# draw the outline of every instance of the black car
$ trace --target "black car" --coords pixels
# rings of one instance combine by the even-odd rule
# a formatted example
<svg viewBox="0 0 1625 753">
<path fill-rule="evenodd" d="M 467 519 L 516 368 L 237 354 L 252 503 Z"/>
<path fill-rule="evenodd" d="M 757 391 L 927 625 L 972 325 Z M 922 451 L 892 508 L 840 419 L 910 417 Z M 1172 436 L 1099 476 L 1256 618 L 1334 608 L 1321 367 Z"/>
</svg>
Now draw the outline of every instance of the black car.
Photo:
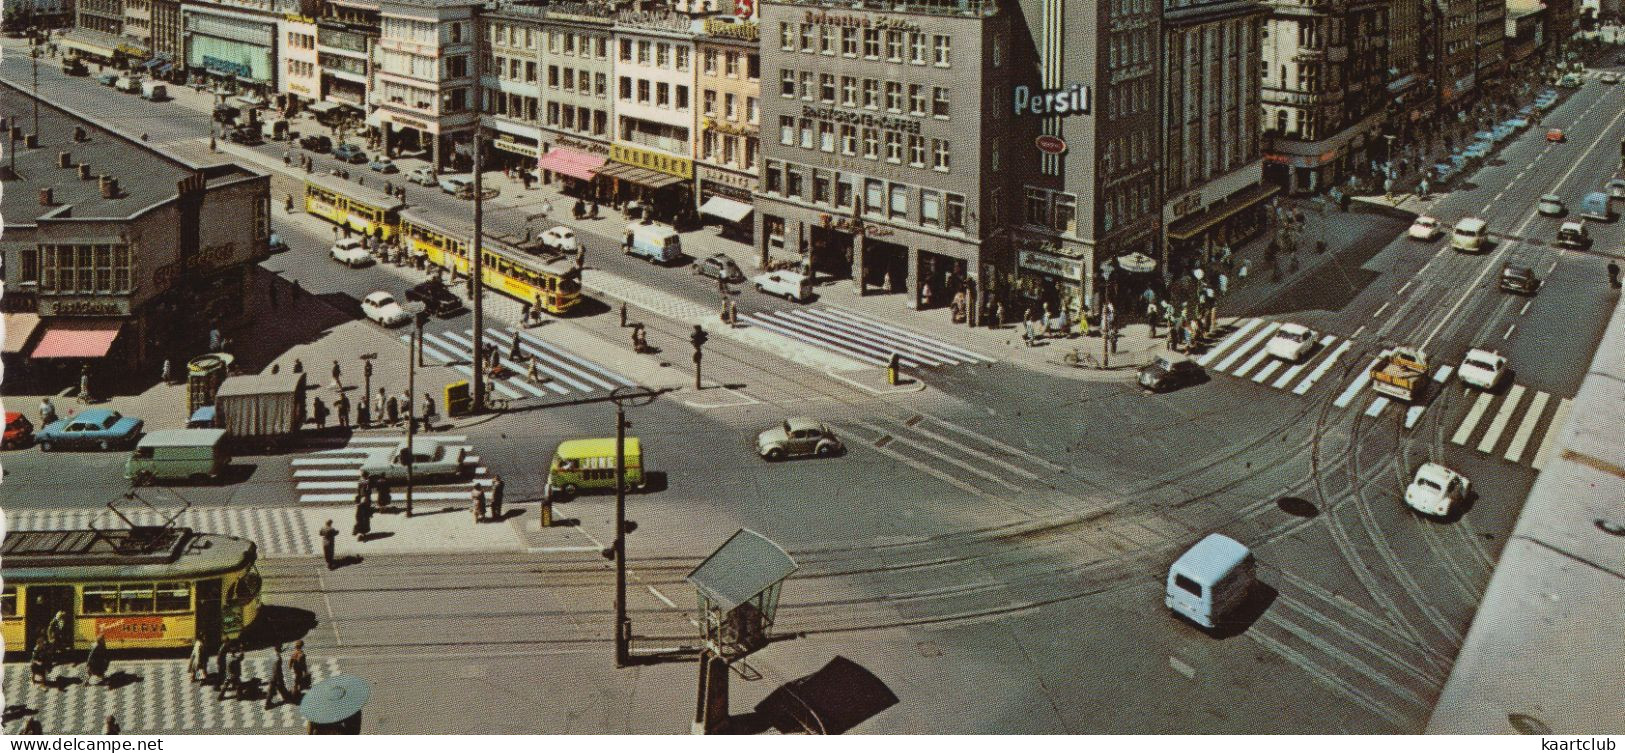
<svg viewBox="0 0 1625 753">
<path fill-rule="evenodd" d="M 1502 267 L 1499 283 L 1500 289 L 1507 292 L 1527 294 L 1533 294 L 1539 286 L 1539 282 L 1531 268 L 1507 263 Z"/>
<path fill-rule="evenodd" d="M 228 135 L 228 140 L 234 143 L 253 146 L 264 143 L 263 136 L 258 128 L 250 125 L 242 125 L 231 131 Z"/>
<path fill-rule="evenodd" d="M 240 109 L 223 103 L 215 106 L 213 116 L 214 122 L 225 123 L 234 123 L 241 113 Z"/>
<path fill-rule="evenodd" d="M 444 317 L 453 315 L 463 310 L 464 306 L 463 301 L 443 283 L 437 280 L 430 280 L 419 284 L 405 291 L 404 297 L 408 301 L 422 302 L 431 314 Z"/>
<path fill-rule="evenodd" d="M 329 137 L 321 135 L 308 135 L 303 137 L 299 141 L 299 146 L 303 149 L 314 152 L 323 153 L 330 151 L 332 147 L 332 143 Z"/>
<path fill-rule="evenodd" d="M 1205 375 L 1200 365 L 1190 358 L 1174 354 L 1163 354 L 1139 370 L 1138 382 L 1142 388 L 1156 392 L 1171 390 L 1200 381 Z"/>
<path fill-rule="evenodd" d="M 723 280 L 730 283 L 740 283 L 745 281 L 745 276 L 735 262 L 724 254 L 719 253 L 695 263 L 694 268 L 695 273 L 708 277 Z"/>
</svg>

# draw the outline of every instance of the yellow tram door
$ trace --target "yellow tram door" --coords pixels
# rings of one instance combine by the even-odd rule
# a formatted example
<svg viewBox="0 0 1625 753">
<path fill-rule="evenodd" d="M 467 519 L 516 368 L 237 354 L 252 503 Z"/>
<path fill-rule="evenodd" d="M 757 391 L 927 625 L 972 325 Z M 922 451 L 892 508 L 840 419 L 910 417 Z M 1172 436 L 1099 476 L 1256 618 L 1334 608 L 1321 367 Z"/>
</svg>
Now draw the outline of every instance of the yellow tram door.
<svg viewBox="0 0 1625 753">
<path fill-rule="evenodd" d="M 59 611 L 65 614 L 63 638 L 70 641 L 74 635 L 75 601 L 75 587 L 71 585 L 30 585 L 26 587 L 25 627 L 27 647 L 30 652 L 44 636 L 51 621 Z"/>
</svg>

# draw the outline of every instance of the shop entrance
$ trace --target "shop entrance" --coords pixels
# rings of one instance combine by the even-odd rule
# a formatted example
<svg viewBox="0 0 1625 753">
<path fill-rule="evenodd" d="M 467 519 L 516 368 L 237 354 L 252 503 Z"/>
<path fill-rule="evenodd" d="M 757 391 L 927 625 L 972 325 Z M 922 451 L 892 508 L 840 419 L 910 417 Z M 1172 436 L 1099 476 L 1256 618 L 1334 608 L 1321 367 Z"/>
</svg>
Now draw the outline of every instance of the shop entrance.
<svg viewBox="0 0 1625 753">
<path fill-rule="evenodd" d="M 967 265 L 965 261 L 923 250 L 919 252 L 917 276 L 918 281 L 917 302 L 919 310 L 947 306 L 954 295 L 961 289 L 967 274 Z"/>
<path fill-rule="evenodd" d="M 835 278 L 848 278 L 851 274 L 854 249 L 854 236 L 848 233 L 814 225 L 809 227 L 809 250 L 811 264 L 815 274 Z"/>
<path fill-rule="evenodd" d="M 864 245 L 864 281 L 867 286 L 881 288 L 883 292 L 894 293 L 907 291 L 908 249 L 903 245 L 867 238 Z"/>
</svg>

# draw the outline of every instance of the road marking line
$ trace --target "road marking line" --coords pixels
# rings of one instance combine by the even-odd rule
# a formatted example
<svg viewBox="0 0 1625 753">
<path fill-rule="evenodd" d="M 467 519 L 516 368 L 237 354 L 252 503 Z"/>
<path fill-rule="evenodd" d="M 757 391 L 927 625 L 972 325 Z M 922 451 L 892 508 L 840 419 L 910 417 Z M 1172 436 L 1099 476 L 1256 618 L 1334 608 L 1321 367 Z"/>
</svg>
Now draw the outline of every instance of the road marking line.
<svg viewBox="0 0 1625 753">
<path fill-rule="evenodd" d="M 875 332 L 867 332 L 854 325 L 848 324 L 833 316 L 800 309 L 778 312 L 780 316 L 806 325 L 839 339 L 876 344 L 876 346 L 899 355 L 900 360 L 906 357 L 924 366 L 935 367 L 949 365 L 960 365 L 958 361 L 919 345 L 907 342 Z"/>
<path fill-rule="evenodd" d="M 1364 413 L 1365 416 L 1374 418 L 1379 415 L 1384 408 L 1392 401 L 1386 396 L 1380 395 L 1372 401 Z"/>
<path fill-rule="evenodd" d="M 1407 283 L 1398 290 L 1398 295 L 1402 295 L 1414 284 L 1415 280 L 1414 278 L 1406 282 Z"/>
<path fill-rule="evenodd" d="M 1493 400 L 1493 396 L 1488 393 L 1481 393 L 1479 397 L 1470 410 L 1463 422 L 1452 436 L 1451 443 L 1458 445 L 1465 445 L 1467 440 L 1475 429 Z"/>
<path fill-rule="evenodd" d="M 1382 359 L 1375 359 L 1368 368 L 1361 371 L 1357 376 L 1334 401 L 1334 407 L 1343 408 L 1351 404 L 1357 394 L 1372 378 L 1371 371 L 1382 364 Z"/>
<path fill-rule="evenodd" d="M 1364 331 L 1367 325 L 1362 324 L 1355 332 L 1351 337 L 1351 339 L 1358 339 L 1359 337 Z"/>
<path fill-rule="evenodd" d="M 865 325 L 869 328 L 881 332 L 889 332 L 895 337 L 914 342 L 943 354 L 978 361 L 992 363 L 998 360 L 926 334 L 905 329 L 879 321 L 854 311 L 832 304 L 826 304 L 822 308 L 804 309 L 801 310 L 833 317 L 836 313 L 843 316 L 851 323 Z"/>
<path fill-rule="evenodd" d="M 1281 389 L 1306 368 L 1313 359 L 1312 356 L 1299 363 L 1291 365 L 1271 386 L 1276 389 Z M 1326 350 L 1337 338 L 1332 335 L 1326 335 L 1319 342 L 1319 350 L 1322 355 Z"/>
<path fill-rule="evenodd" d="M 1065 467 L 989 437 L 977 434 L 966 428 L 931 415 L 925 415 L 926 419 L 944 428 L 997 448 L 1007 453 L 1021 457 L 1027 460 L 1055 471 L 1064 471 Z"/>
<path fill-rule="evenodd" d="M 1385 302 L 1373 313 L 1372 318 L 1379 318 L 1387 309 L 1391 305 L 1392 301 L 1391 300 Z"/>
<path fill-rule="evenodd" d="M 1278 322 L 1271 322 L 1247 341 L 1246 343 L 1218 362 L 1214 368 L 1220 371 L 1226 371 L 1238 360 L 1266 340 L 1282 325 Z"/>
<path fill-rule="evenodd" d="M 1240 367 L 1230 373 L 1239 378 L 1245 378 L 1248 373 L 1266 358 L 1271 358 L 1267 348 L 1260 350 L 1249 359 Z"/>
<path fill-rule="evenodd" d="M 462 491 L 448 492 L 414 490 L 413 495 L 414 502 L 432 500 L 436 501 L 457 500 L 465 501 L 470 499 L 470 491 L 466 490 Z M 354 503 L 356 495 L 353 491 L 349 493 L 315 494 L 305 494 L 300 496 L 300 501 L 306 503 L 324 502 L 331 503 Z M 405 498 L 404 490 L 392 492 L 394 500 L 399 501 Z"/>
<path fill-rule="evenodd" d="M 1529 300 L 1524 304 L 1520 310 L 1519 315 L 1522 316 L 1528 311 L 1531 306 L 1533 301 Z"/>
<path fill-rule="evenodd" d="M 1349 350 L 1352 344 L 1353 340 L 1346 340 L 1330 353 L 1305 379 L 1299 382 L 1293 390 L 1294 394 L 1303 395 L 1328 372 L 1334 363 L 1340 358 L 1342 354 Z"/>
<path fill-rule="evenodd" d="M 1281 366 L 1286 363 L 1278 359 L 1273 359 L 1267 364 L 1251 379 L 1256 383 L 1262 383 Z"/>
<path fill-rule="evenodd" d="M 1489 428 L 1477 447 L 1478 451 L 1486 453 L 1491 452 L 1510 421 L 1512 415 L 1525 392 L 1525 387 L 1521 385 L 1514 385 L 1509 391 L 1491 423 Z"/>
<path fill-rule="evenodd" d="M 1190 665 L 1170 655 L 1169 660 L 1170 667 L 1189 679 L 1194 679 L 1195 671 Z"/>
<path fill-rule="evenodd" d="M 1537 391 L 1518 428 L 1515 432 L 1512 440 L 1503 458 L 1514 463 L 1519 461 L 1539 421 L 1550 398 L 1549 394 L 1543 391 Z"/>
<path fill-rule="evenodd" d="M 291 461 L 291 465 L 296 466 L 335 465 L 349 465 L 358 464 L 365 459 L 360 457 L 348 458 L 333 457 L 329 458 L 296 458 Z"/>
<path fill-rule="evenodd" d="M 1428 402 L 1411 406 L 1407 411 L 1403 427 L 1410 429 L 1414 428 L 1429 406 Z M 1445 384 L 1453 372 L 1455 366 L 1445 365 L 1433 374 L 1432 381 L 1439 385 Z"/>
<path fill-rule="evenodd" d="M 1543 468 L 1555 446 L 1558 436 L 1563 428 L 1572 409 L 1572 398 L 1562 398 L 1548 426 L 1542 442 L 1532 463 L 1532 467 L 1538 470 Z"/>
<path fill-rule="evenodd" d="M 350 468 L 352 469 L 328 470 L 312 469 L 298 470 L 293 473 L 295 478 L 358 478 L 360 473 L 359 468 Z"/>
<path fill-rule="evenodd" d="M 1198 365 L 1205 367 L 1215 359 L 1221 353 L 1242 339 L 1255 327 L 1263 323 L 1261 319 L 1250 319 L 1245 322 L 1218 344 L 1197 359 Z"/>
<path fill-rule="evenodd" d="M 969 472 L 986 480 L 1006 487 L 1013 491 L 1021 491 L 1021 488 L 992 472 L 967 463 L 961 458 L 953 457 L 912 438 L 896 433 L 891 433 L 894 444 L 906 445 L 926 454 L 944 461 L 960 470 Z M 889 433 L 879 427 L 861 421 L 857 424 L 877 433 Z"/>
<path fill-rule="evenodd" d="M 917 425 L 909 428 L 914 432 L 983 460 L 994 466 L 1010 471 L 1034 481 L 1040 479 L 1036 474 L 1018 467 L 1011 463 Z"/>
<path fill-rule="evenodd" d="M 1515 329 L 1518 324 L 1514 323 L 1509 326 L 1509 327 L 1503 336 L 1503 340 L 1508 339 Z"/>
</svg>

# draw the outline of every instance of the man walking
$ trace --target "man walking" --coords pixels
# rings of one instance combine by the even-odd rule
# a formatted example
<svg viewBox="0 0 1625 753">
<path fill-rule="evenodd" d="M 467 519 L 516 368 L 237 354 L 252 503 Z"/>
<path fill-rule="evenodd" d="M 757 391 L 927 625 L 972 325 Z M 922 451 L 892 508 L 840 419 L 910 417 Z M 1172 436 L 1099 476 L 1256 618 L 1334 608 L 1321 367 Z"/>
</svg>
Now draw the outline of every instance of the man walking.
<svg viewBox="0 0 1625 753">
<path fill-rule="evenodd" d="M 277 644 L 274 649 L 275 653 L 270 675 L 265 693 L 266 697 L 264 708 L 268 710 L 274 708 L 279 698 L 282 703 L 294 703 L 293 697 L 288 688 L 284 678 L 282 650 L 281 644 Z"/>
<path fill-rule="evenodd" d="M 431 393 L 425 392 L 423 395 L 423 411 L 422 424 L 425 431 L 431 430 L 433 421 L 435 417 L 435 403 Z"/>
<path fill-rule="evenodd" d="M 288 664 L 293 683 L 292 688 L 296 701 L 302 698 L 303 692 L 311 686 L 311 679 L 302 640 L 296 640 L 293 651 L 288 658 Z"/>
<path fill-rule="evenodd" d="M 194 639 L 188 663 L 189 680 L 194 684 L 207 679 L 207 658 L 203 639 L 199 637 Z"/>
<path fill-rule="evenodd" d="M 334 388 L 342 392 L 344 390 L 341 379 L 341 368 L 338 361 L 334 359 L 331 372 L 332 374 Z"/>
<path fill-rule="evenodd" d="M 335 550 L 338 531 L 333 525 L 333 521 L 328 519 L 318 533 L 322 540 L 323 555 L 328 570 L 335 570 L 336 563 Z"/>
<path fill-rule="evenodd" d="M 485 518 L 485 493 L 482 487 L 476 486 L 472 489 L 471 494 L 473 517 L 476 524 L 483 522 Z"/>
<path fill-rule="evenodd" d="M 318 396 L 313 399 L 313 416 L 318 429 L 325 429 L 326 421 L 328 413 L 328 409 L 326 405 Z"/>
<path fill-rule="evenodd" d="M 55 407 L 49 397 L 44 397 L 39 407 L 39 411 L 42 429 L 46 426 L 57 421 L 58 417 Z"/>
<path fill-rule="evenodd" d="M 371 518 L 374 511 L 367 494 L 358 493 L 354 514 L 354 522 L 352 532 L 358 541 L 364 541 L 371 531 L 370 524 Z"/>
<path fill-rule="evenodd" d="M 498 521 L 503 520 L 503 505 L 504 483 L 500 475 L 494 475 L 491 486 L 490 507 L 491 519 Z"/>
<path fill-rule="evenodd" d="M 350 425 L 350 411 L 351 405 L 346 393 L 341 392 L 336 402 L 336 408 L 338 415 L 339 426 L 347 429 Z"/>
<path fill-rule="evenodd" d="M 110 659 L 104 635 L 99 635 L 86 657 L 86 679 L 87 685 L 104 685 L 106 681 L 106 674 L 110 664 Z"/>
<path fill-rule="evenodd" d="M 389 424 L 393 426 L 398 424 L 399 420 L 399 402 L 397 397 L 390 394 L 385 402 L 386 414 Z"/>
</svg>

